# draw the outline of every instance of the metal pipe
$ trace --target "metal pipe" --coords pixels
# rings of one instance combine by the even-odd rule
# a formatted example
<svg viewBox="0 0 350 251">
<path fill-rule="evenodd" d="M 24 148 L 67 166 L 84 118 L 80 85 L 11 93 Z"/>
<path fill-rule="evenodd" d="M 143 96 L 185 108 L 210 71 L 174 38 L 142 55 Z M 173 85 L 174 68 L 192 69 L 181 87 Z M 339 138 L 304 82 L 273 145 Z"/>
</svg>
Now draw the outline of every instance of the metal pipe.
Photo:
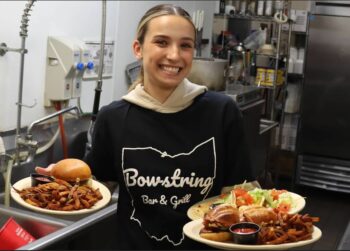
<svg viewBox="0 0 350 251">
<path fill-rule="evenodd" d="M 0 56 L 1 56 L 5 55 L 8 51 L 22 53 L 27 53 L 27 51 L 25 48 L 24 50 L 21 48 L 13 48 L 7 47 L 6 43 L 0 43 Z"/>
<path fill-rule="evenodd" d="M 287 48 L 288 48 L 286 61 L 285 68 L 285 82 L 282 91 L 281 110 L 280 126 L 279 131 L 278 142 L 278 146 L 282 147 L 282 138 L 284 125 L 285 119 L 285 105 L 287 93 L 288 79 L 289 58 L 290 56 L 289 50 L 291 41 L 292 30 L 291 26 L 292 24 L 290 19 L 289 22 L 289 28 L 288 37 Z"/>
<path fill-rule="evenodd" d="M 21 121 L 22 103 L 23 87 L 24 65 L 24 57 L 26 52 L 25 47 L 25 40 L 28 35 L 28 30 L 27 30 L 29 18 L 28 17 L 32 7 L 34 3 L 34 0 L 30 0 L 26 5 L 24 12 L 22 16 L 21 24 L 20 37 L 22 38 L 21 43 L 21 51 L 20 66 L 19 87 L 18 92 L 17 113 L 17 117 L 16 138 L 16 143 L 15 160 L 15 164 L 18 164 L 20 160 L 20 140 Z"/>
<path fill-rule="evenodd" d="M 102 17 L 101 36 L 100 51 L 99 60 L 98 77 L 97 84 L 95 90 L 94 104 L 93 105 L 92 120 L 95 121 L 99 108 L 100 97 L 102 90 L 102 79 L 104 64 L 104 56 L 105 40 L 106 20 L 106 0 L 103 0 L 102 5 Z"/>
<path fill-rule="evenodd" d="M 16 155 L 15 160 L 16 162 L 19 161 L 19 157 L 20 151 L 18 144 L 18 138 L 20 137 L 21 123 L 22 104 L 23 86 L 24 66 L 24 60 L 25 52 L 24 54 L 25 45 L 25 41 L 26 37 L 22 35 L 21 50 L 20 66 L 19 85 L 18 93 L 17 112 L 17 119 L 16 138 Z"/>
<path fill-rule="evenodd" d="M 280 50 L 281 37 L 282 29 L 282 24 L 279 23 L 278 26 L 278 40 L 276 50 L 276 59 L 274 77 L 272 89 L 272 94 L 270 119 L 274 121 L 276 120 L 275 115 L 275 103 L 276 93 L 277 83 L 276 85 L 277 79 L 277 74 L 279 66 Z"/>
<path fill-rule="evenodd" d="M 80 115 L 80 111 L 78 107 L 74 106 L 75 107 L 70 107 L 59 111 L 42 118 L 31 123 L 27 130 L 27 133 L 24 139 L 19 136 L 16 141 L 17 145 L 16 151 L 18 148 L 18 150 L 22 147 L 26 147 L 28 150 L 28 157 L 27 155 L 25 161 L 20 162 L 20 156 L 18 156 L 17 162 L 14 163 L 14 167 L 27 164 L 32 162 L 33 161 L 35 156 L 38 152 L 38 142 L 34 140 L 32 140 L 33 136 L 32 134 L 32 130 L 34 126 L 43 122 L 50 119 L 72 110 L 76 110 L 78 115 Z"/>
<path fill-rule="evenodd" d="M 100 98 L 102 90 L 102 79 L 104 63 L 104 55 L 105 41 L 106 19 L 106 0 L 102 0 L 102 13 L 101 30 L 101 34 L 100 55 L 99 60 L 98 77 L 97 84 L 95 89 L 95 93 L 93 107 L 91 121 L 87 133 L 87 141 L 86 146 L 85 155 L 90 151 L 92 142 L 92 134 L 94 126 L 94 123 L 96 119 L 99 108 Z"/>
<path fill-rule="evenodd" d="M 76 110 L 78 115 L 80 115 L 80 111 L 77 106 L 72 106 L 74 107 L 69 107 L 61 110 L 57 112 L 51 114 L 47 116 L 37 120 L 31 123 L 28 128 L 27 131 L 26 139 L 29 140 L 33 139 L 32 138 L 32 130 L 34 126 L 50 119 L 58 116 L 61 114 L 68 112 L 72 110 Z"/>
</svg>

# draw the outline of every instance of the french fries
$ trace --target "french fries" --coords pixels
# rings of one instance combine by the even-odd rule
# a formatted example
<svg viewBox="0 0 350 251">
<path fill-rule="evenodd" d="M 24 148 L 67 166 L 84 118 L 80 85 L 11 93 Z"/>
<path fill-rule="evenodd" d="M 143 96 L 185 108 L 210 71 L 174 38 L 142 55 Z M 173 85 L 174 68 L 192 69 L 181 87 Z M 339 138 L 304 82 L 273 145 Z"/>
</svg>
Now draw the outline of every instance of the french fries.
<svg viewBox="0 0 350 251">
<path fill-rule="evenodd" d="M 101 193 L 98 188 L 94 189 L 87 185 L 79 185 L 78 183 L 73 186 L 64 180 L 57 179 L 53 182 L 44 184 L 40 184 L 36 186 L 27 188 L 22 190 L 16 190 L 24 201 L 31 205 L 42 208 L 53 210 L 70 211 L 75 210 L 86 209 L 90 208 L 103 198 Z"/>
<path fill-rule="evenodd" d="M 265 223 L 261 226 L 261 230 L 259 233 L 259 244 L 264 244 L 271 245 L 287 243 L 300 241 L 310 239 L 312 238 L 313 228 L 313 223 L 320 221 L 319 217 L 312 217 L 307 214 L 292 214 L 278 213 L 279 220 L 275 223 Z"/>
</svg>

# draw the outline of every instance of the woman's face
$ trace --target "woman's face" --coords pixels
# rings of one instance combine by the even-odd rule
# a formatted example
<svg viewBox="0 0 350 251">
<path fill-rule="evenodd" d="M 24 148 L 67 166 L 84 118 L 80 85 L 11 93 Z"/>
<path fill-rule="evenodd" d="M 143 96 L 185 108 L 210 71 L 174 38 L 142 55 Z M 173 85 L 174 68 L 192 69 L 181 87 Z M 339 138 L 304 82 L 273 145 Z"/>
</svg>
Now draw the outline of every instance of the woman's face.
<svg viewBox="0 0 350 251">
<path fill-rule="evenodd" d="M 178 84 L 187 76 L 191 68 L 194 50 L 195 31 L 191 23 L 183 17 L 172 15 L 165 16 L 162 16 L 151 19 L 148 24 L 148 29 L 145 35 L 143 46 L 137 41 L 134 42 L 134 51 L 137 58 L 142 60 L 144 71 L 144 86 L 148 88 L 153 88 L 171 90 L 175 89 Z"/>
</svg>

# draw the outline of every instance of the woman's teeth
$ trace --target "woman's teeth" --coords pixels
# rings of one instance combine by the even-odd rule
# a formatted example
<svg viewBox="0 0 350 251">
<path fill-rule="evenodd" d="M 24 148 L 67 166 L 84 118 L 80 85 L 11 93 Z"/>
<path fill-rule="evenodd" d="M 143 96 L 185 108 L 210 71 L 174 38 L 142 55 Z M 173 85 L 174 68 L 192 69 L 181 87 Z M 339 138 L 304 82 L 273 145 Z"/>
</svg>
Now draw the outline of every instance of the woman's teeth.
<svg viewBox="0 0 350 251">
<path fill-rule="evenodd" d="M 162 66 L 162 69 L 168 72 L 173 73 L 178 73 L 180 69 L 179 67 L 174 67 L 166 66 Z"/>
</svg>

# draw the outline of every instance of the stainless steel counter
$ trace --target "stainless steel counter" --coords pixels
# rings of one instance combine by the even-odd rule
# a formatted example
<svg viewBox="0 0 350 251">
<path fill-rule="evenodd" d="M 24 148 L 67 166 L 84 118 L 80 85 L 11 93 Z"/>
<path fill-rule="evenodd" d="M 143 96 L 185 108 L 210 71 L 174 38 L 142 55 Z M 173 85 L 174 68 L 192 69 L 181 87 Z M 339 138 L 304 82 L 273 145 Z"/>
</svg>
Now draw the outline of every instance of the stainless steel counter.
<svg viewBox="0 0 350 251">
<path fill-rule="evenodd" d="M 18 223 L 32 235 L 36 238 L 36 240 L 26 245 L 19 248 L 19 250 L 41 250 L 49 247 L 59 242 L 63 242 L 70 239 L 74 235 L 93 226 L 95 224 L 115 214 L 117 210 L 117 205 L 118 195 L 117 190 L 112 195 L 110 203 L 102 209 L 93 213 L 76 216 L 60 216 L 43 214 L 34 212 L 19 205 L 16 202 L 12 201 L 10 207 L 6 207 L 0 204 L 0 223 L 4 223 L 8 218 L 13 217 L 17 223 Z M 0 202 L 3 201 L 4 195 L 2 192 L 0 195 Z M 98 233 L 96 233 L 97 237 Z"/>
</svg>

